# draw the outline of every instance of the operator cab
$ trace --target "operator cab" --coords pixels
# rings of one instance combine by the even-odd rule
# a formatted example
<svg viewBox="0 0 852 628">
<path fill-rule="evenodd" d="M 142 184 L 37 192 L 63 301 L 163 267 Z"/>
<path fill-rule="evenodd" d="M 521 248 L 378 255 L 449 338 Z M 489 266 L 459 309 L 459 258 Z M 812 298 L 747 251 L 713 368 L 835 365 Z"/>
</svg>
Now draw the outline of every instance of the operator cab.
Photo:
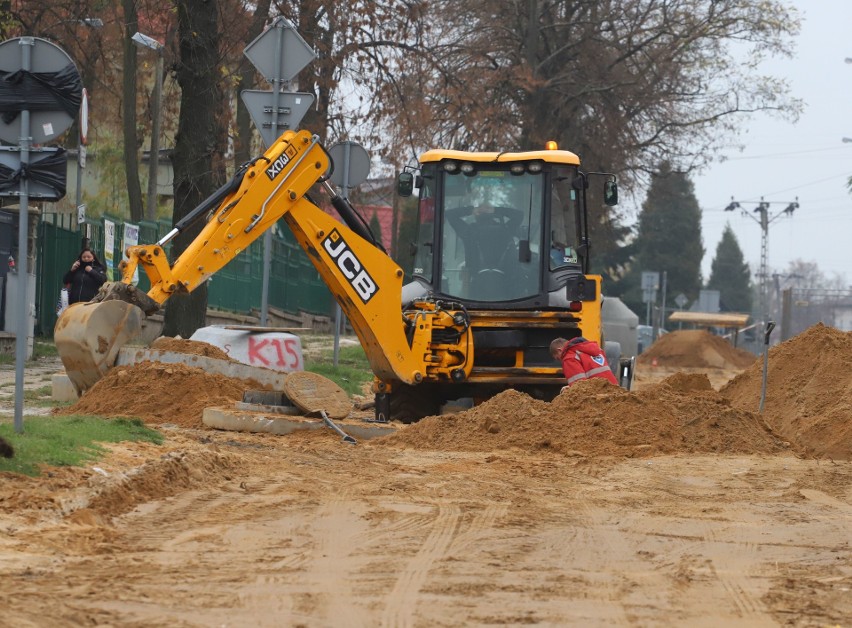
<svg viewBox="0 0 852 628">
<path fill-rule="evenodd" d="M 418 176 L 408 170 L 400 175 L 399 194 L 411 195 L 415 186 L 420 188 L 417 227 L 409 276 L 433 293 L 484 309 L 499 309 L 510 303 L 516 307 L 547 307 L 551 300 L 548 295 L 556 290 L 564 296 L 566 286 L 579 280 L 588 269 L 585 201 L 586 177 L 579 169 L 579 158 L 569 151 L 553 150 L 516 153 L 492 153 L 433 150 L 422 155 Z"/>
</svg>

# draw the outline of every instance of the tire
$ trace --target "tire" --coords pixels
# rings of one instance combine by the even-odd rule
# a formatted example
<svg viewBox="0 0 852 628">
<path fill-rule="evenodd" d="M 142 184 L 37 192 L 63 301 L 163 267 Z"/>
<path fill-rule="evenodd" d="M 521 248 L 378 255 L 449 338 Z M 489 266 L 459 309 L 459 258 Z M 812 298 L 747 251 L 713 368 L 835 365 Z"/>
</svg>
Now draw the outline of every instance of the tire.
<svg viewBox="0 0 852 628">
<path fill-rule="evenodd" d="M 620 343 L 616 341 L 604 341 L 604 352 L 611 370 L 617 381 L 619 380 L 620 361 L 622 352 Z"/>
<path fill-rule="evenodd" d="M 439 414 L 442 401 L 435 389 L 427 385 L 414 386 L 406 385 L 395 387 L 390 395 L 390 418 L 406 424 L 414 423 L 425 417 Z"/>
</svg>

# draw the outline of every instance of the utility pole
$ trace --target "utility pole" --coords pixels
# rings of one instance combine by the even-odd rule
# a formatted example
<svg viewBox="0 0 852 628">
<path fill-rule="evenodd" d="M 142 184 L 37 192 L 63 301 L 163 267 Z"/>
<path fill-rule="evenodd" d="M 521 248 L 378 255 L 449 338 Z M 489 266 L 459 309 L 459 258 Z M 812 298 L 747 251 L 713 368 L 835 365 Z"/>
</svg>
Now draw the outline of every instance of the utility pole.
<svg viewBox="0 0 852 628">
<path fill-rule="evenodd" d="M 760 314 L 764 326 L 769 317 L 768 308 L 768 282 L 767 269 L 768 247 L 768 233 L 769 225 L 782 215 L 792 216 L 794 211 L 799 208 L 798 197 L 793 201 L 780 201 L 766 202 L 762 197 L 757 207 L 750 213 L 741 207 L 741 204 L 732 197 L 731 202 L 724 211 L 733 211 L 741 208 L 742 215 L 751 218 L 760 225 L 762 234 L 761 243 L 761 255 L 759 276 Z M 774 214 L 770 214 L 770 208 L 772 204 L 787 205 L 783 210 L 778 211 Z"/>
</svg>

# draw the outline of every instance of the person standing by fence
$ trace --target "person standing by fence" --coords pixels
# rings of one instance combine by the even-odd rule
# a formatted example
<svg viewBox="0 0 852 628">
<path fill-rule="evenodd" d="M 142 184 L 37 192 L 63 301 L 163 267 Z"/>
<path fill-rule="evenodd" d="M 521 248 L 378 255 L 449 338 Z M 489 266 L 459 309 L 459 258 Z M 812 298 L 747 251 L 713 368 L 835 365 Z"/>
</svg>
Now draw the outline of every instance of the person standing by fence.
<svg viewBox="0 0 852 628">
<path fill-rule="evenodd" d="M 68 289 L 69 304 L 89 301 L 96 295 L 101 285 L 106 282 L 107 278 L 105 269 L 92 250 L 84 248 L 63 278 L 63 283 Z"/>
</svg>

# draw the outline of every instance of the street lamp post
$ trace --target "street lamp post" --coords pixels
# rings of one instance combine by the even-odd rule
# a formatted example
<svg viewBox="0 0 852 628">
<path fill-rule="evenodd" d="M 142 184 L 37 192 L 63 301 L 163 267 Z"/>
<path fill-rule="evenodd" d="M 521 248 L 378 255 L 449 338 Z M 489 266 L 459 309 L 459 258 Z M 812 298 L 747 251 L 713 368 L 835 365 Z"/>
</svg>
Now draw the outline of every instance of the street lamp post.
<svg viewBox="0 0 852 628">
<path fill-rule="evenodd" d="M 159 151 L 159 136 L 161 111 L 161 96 L 163 77 L 163 45 L 156 40 L 141 33 L 137 32 L 131 38 L 134 44 L 139 47 L 154 50 L 157 55 L 154 87 L 152 93 L 152 128 L 150 146 L 148 190 L 146 202 L 145 219 L 153 221 L 157 219 L 157 190 Z"/>
</svg>

